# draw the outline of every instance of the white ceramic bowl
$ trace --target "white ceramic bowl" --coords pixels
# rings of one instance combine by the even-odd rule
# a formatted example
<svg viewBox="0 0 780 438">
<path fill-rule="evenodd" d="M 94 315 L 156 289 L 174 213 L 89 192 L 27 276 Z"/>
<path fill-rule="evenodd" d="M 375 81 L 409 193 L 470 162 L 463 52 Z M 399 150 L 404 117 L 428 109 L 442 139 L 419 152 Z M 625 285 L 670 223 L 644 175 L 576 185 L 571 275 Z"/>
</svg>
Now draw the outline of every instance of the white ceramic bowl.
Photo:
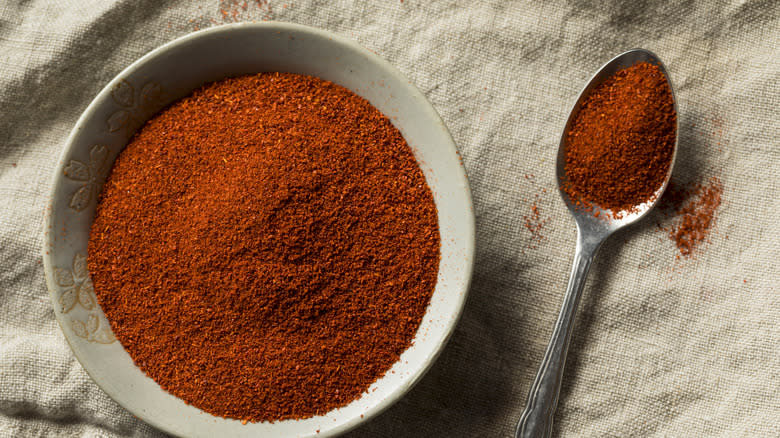
<svg viewBox="0 0 780 438">
<path fill-rule="evenodd" d="M 111 397 L 141 419 L 171 434 L 192 437 L 290 437 L 330 436 L 344 432 L 385 409 L 410 389 L 437 357 L 454 328 L 464 303 L 472 270 L 474 247 L 474 218 L 467 179 L 452 139 L 440 118 L 421 93 L 392 66 L 354 42 L 318 29 L 283 23 L 225 25 L 191 34 L 154 50 L 125 69 L 102 90 L 79 119 L 66 144 L 54 178 L 53 189 L 47 212 L 44 261 L 47 283 L 57 319 L 77 358 L 95 381 Z M 184 97 L 203 84 L 227 77 L 265 71 L 292 72 L 316 76 L 344 86 L 368 100 L 391 119 L 407 140 L 433 192 L 439 215 L 442 251 L 437 284 L 425 316 L 412 345 L 386 375 L 374 383 L 366 394 L 344 407 L 313 418 L 266 423 L 247 423 L 213 416 L 170 395 L 138 369 L 117 340 L 96 301 L 86 266 L 87 242 L 99 192 L 115 158 L 144 121 L 171 102 Z"/>
</svg>

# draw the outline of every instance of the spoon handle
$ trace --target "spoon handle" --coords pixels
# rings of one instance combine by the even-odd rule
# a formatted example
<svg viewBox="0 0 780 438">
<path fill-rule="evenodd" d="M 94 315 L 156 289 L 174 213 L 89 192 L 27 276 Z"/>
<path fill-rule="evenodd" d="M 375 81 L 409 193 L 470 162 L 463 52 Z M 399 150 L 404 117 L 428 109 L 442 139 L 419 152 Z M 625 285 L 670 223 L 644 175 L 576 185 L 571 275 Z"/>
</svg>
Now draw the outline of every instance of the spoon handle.
<svg viewBox="0 0 780 438">
<path fill-rule="evenodd" d="M 519 421 L 516 432 L 516 438 L 542 438 L 551 436 L 554 414 L 557 403 L 576 310 L 578 306 L 589 268 L 602 239 L 589 239 L 582 231 L 578 230 L 577 246 L 569 282 L 560 313 L 556 323 L 546 352 L 530 391 L 526 407 Z"/>
</svg>

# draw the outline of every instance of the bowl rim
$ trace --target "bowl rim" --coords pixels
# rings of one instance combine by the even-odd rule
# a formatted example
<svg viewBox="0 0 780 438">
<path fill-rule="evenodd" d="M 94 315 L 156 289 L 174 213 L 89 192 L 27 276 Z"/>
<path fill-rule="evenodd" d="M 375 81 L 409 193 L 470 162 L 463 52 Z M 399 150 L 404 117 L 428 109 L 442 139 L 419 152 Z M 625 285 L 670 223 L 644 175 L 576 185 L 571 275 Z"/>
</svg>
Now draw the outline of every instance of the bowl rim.
<svg viewBox="0 0 780 438">
<path fill-rule="evenodd" d="M 134 61 L 115 75 L 97 94 L 80 115 L 64 143 L 50 182 L 50 194 L 45 209 L 42 253 L 45 279 L 51 304 L 56 307 L 57 284 L 54 278 L 52 257 L 50 253 L 55 213 L 53 207 L 62 179 L 62 170 L 66 160 L 74 146 L 77 134 L 96 112 L 100 103 L 110 96 L 113 87 L 147 63 L 173 49 L 213 34 L 224 34 L 242 30 L 262 30 L 275 29 L 281 31 L 303 33 L 330 40 L 333 44 L 342 46 L 358 52 L 390 75 L 403 81 L 411 97 L 417 100 L 425 114 L 436 122 L 447 141 L 443 145 L 449 154 L 460 155 L 450 132 L 434 107 L 416 86 L 394 66 L 375 53 L 353 40 L 324 29 L 294 23 L 275 21 L 222 24 L 183 35 L 153 49 Z M 443 330 L 445 336 L 430 350 L 425 352 L 425 357 L 421 365 L 410 373 L 408 378 L 394 388 L 384 397 L 365 411 L 362 415 L 348 419 L 320 432 L 317 436 L 333 436 L 343 434 L 366 422 L 387 409 L 404 396 L 430 369 L 452 336 L 463 311 L 472 279 L 475 254 L 475 218 L 472 195 L 465 167 L 462 160 L 455 177 L 461 182 L 462 195 L 470 208 L 463 213 L 465 232 L 461 236 L 463 242 L 465 263 L 463 267 L 461 290 L 452 291 L 459 296 L 452 317 Z M 80 352 L 81 348 L 74 345 L 67 334 L 61 317 L 55 313 L 55 318 L 64 337 L 75 357 L 96 385 L 121 407 L 146 423 L 162 431 L 178 436 L 181 432 L 170 425 L 131 409 L 121 402 L 119 391 L 100 383 L 94 377 L 85 364 Z M 210 416 L 219 417 L 201 410 Z"/>
</svg>

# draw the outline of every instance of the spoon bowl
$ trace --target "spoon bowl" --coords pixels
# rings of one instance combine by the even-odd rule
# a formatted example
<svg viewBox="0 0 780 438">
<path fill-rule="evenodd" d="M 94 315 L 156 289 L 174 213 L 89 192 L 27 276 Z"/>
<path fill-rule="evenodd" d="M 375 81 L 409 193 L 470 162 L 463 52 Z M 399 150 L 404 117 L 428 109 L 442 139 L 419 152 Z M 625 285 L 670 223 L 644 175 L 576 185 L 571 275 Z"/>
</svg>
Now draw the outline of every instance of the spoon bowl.
<svg viewBox="0 0 780 438">
<path fill-rule="evenodd" d="M 671 90 L 675 113 L 677 113 L 676 101 L 667 70 L 659 58 L 650 51 L 643 49 L 632 49 L 617 56 L 610 60 L 597 71 L 580 93 L 571 110 L 561 137 L 556 162 L 556 177 L 560 195 L 571 213 L 580 229 L 584 227 L 592 234 L 611 234 L 618 229 L 637 221 L 648 213 L 658 202 L 669 183 L 676 158 L 678 138 L 677 130 L 675 130 L 675 142 L 671 162 L 665 179 L 653 198 L 639 205 L 633 210 L 616 215 L 616 212 L 594 205 L 592 210 L 587 211 L 575 205 L 570 197 L 562 188 L 566 180 L 565 165 L 566 161 L 567 135 L 578 115 L 584 100 L 590 95 L 593 90 L 619 71 L 640 62 L 647 62 L 658 66 L 662 73 L 666 78 Z"/>
<path fill-rule="evenodd" d="M 677 127 L 675 125 L 675 137 L 670 165 L 664 180 L 649 200 L 635 206 L 629 211 L 613 211 L 594 204 L 587 209 L 577 205 L 563 189 L 567 182 L 565 168 L 568 135 L 584 102 L 596 88 L 617 72 L 640 62 L 648 62 L 659 67 L 672 91 L 672 85 L 667 71 L 658 57 L 651 52 L 643 49 L 635 49 L 620 54 L 602 66 L 583 89 L 570 112 L 559 146 L 556 165 L 556 175 L 559 191 L 577 225 L 577 245 L 570 279 L 559 316 L 554 327 L 551 339 L 529 394 L 527 405 L 519 421 L 516 432 L 516 438 L 530 438 L 551 437 L 552 426 L 575 316 L 590 265 L 599 247 L 615 231 L 637 221 L 649 212 L 658 202 L 669 183 L 676 156 L 678 137 Z M 672 92 L 673 109 L 677 114 L 676 101 Z"/>
</svg>

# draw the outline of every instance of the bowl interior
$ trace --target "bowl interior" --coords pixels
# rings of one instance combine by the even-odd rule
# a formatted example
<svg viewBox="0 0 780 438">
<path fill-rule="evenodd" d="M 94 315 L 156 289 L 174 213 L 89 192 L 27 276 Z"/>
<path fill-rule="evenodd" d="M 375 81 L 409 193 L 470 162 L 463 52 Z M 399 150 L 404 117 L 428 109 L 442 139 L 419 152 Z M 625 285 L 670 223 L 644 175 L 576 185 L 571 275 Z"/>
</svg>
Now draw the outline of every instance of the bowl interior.
<svg viewBox="0 0 780 438">
<path fill-rule="evenodd" d="M 461 311 L 471 275 L 474 247 L 474 219 L 467 179 L 452 140 L 442 121 L 421 93 L 388 64 L 355 43 L 320 30 L 291 24 L 264 23 L 223 26 L 191 34 L 157 49 L 131 65 L 104 88 L 80 118 L 67 143 L 56 173 L 47 218 L 44 254 L 47 282 L 57 318 L 78 360 L 105 392 L 141 419 L 172 434 L 190 436 L 326 436 L 345 431 L 381 411 L 407 391 L 433 361 L 453 329 Z M 442 254 L 437 284 L 429 307 L 412 345 L 385 376 L 374 383 L 366 394 L 345 407 L 308 419 L 242 425 L 239 421 L 215 417 L 185 403 L 166 392 L 141 372 L 116 340 L 94 296 L 86 267 L 87 242 L 99 192 L 115 158 L 141 123 L 161 109 L 207 82 L 227 77 L 266 71 L 292 72 L 311 75 L 333 81 L 361 95 L 390 118 L 409 143 L 432 191 L 439 214 Z"/>
</svg>

